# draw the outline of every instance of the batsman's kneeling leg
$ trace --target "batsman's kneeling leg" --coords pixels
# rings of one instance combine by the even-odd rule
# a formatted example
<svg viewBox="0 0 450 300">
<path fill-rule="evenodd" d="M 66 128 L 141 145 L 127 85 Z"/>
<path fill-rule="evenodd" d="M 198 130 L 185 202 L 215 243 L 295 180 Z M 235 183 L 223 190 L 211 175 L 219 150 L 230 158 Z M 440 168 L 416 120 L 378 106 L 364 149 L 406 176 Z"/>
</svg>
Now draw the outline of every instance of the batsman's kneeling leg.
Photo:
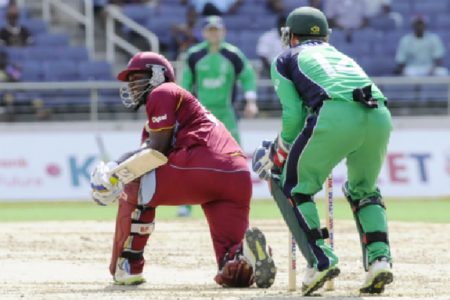
<svg viewBox="0 0 450 300">
<path fill-rule="evenodd" d="M 139 189 L 139 182 L 133 182 L 126 185 L 124 196 L 120 199 L 118 215 L 117 216 L 115 238 L 113 248 L 113 253 L 110 266 L 110 270 L 117 284 L 136 284 L 134 278 L 141 276 L 144 264 L 143 252 L 148 239 L 154 228 L 154 221 L 155 211 L 152 207 L 137 205 L 137 192 Z"/>
</svg>

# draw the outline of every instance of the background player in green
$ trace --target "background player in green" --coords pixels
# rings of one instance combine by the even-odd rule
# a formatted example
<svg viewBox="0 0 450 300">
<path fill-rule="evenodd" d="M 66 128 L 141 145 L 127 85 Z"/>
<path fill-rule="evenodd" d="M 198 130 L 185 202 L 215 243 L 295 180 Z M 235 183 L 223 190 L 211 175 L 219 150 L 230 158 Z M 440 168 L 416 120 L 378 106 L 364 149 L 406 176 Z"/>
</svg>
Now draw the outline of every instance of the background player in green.
<svg viewBox="0 0 450 300">
<path fill-rule="evenodd" d="M 273 143 L 263 142 L 263 146 L 256 150 L 253 159 L 253 168 L 261 178 L 269 179 L 271 172 L 272 192 L 286 222 L 293 233 L 308 264 L 302 290 L 304 295 L 309 295 L 321 287 L 327 281 L 339 275 L 338 259 L 334 252 L 324 241 L 328 234 L 326 230 L 320 229 L 320 222 L 313 196 L 320 191 L 327 176 L 342 159 L 346 159 L 349 179 L 342 188 L 354 214 L 362 245 L 366 278 L 359 292 L 366 293 L 381 293 L 393 279 L 391 268 L 391 254 L 388 239 L 385 209 L 380 192 L 376 184 L 384 160 L 392 126 L 390 113 L 386 106 L 386 98 L 355 61 L 337 50 L 327 42 L 330 31 L 324 13 L 308 6 L 295 9 L 289 14 L 282 38 L 285 44 L 290 47 L 275 59 L 271 68 L 271 78 L 282 105 L 282 131 Z M 275 184 L 274 177 L 278 177 L 282 190 Z"/>
<path fill-rule="evenodd" d="M 244 92 L 246 103 L 244 110 L 244 116 L 250 118 L 255 116 L 258 112 L 258 108 L 256 102 L 256 73 L 243 53 L 236 47 L 224 41 L 225 35 L 225 28 L 222 18 L 218 16 L 211 16 L 204 19 L 203 34 L 205 41 L 194 46 L 189 49 L 185 61 L 181 85 L 184 88 L 194 93 L 202 104 L 225 125 L 237 142 L 240 143 L 240 138 L 236 115 L 233 105 L 234 99 L 236 92 L 236 84 L 239 79 L 239 81 Z M 178 211 L 178 216 L 186 216 L 190 215 L 190 206 L 181 206 Z"/>
<path fill-rule="evenodd" d="M 256 74 L 248 60 L 238 48 L 224 41 L 225 33 L 225 28 L 222 18 L 218 16 L 210 16 L 205 19 L 205 24 L 203 28 L 203 35 L 206 40 L 190 48 L 187 54 L 184 67 L 182 81 L 182 86 L 186 89 L 196 94 L 201 103 L 219 119 L 227 128 L 232 134 L 235 139 L 240 143 L 240 139 L 233 102 L 235 96 L 237 79 L 239 80 L 243 89 L 246 102 L 244 113 L 245 117 L 253 117 L 259 112 L 256 103 Z"/>
</svg>

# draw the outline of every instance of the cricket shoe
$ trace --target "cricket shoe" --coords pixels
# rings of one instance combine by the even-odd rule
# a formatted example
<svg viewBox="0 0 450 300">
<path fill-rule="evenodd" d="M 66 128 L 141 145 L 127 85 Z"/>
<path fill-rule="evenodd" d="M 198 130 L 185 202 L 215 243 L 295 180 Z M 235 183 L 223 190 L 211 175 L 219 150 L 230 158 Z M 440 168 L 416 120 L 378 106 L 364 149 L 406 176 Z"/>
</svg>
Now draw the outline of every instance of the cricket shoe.
<svg viewBox="0 0 450 300">
<path fill-rule="evenodd" d="M 325 283 L 325 282 L 333 279 L 339 275 L 340 271 L 339 267 L 334 266 L 319 272 L 316 268 L 307 267 L 306 273 L 302 283 L 302 296 L 308 296 L 322 287 Z"/>
<path fill-rule="evenodd" d="M 269 288 L 274 282 L 277 270 L 274 262 L 269 248 L 266 244 L 266 240 L 264 234 L 258 228 L 254 227 L 248 229 L 245 234 L 243 249 L 243 255 L 249 262 L 252 266 L 254 271 L 256 285 L 260 288 Z"/>
<path fill-rule="evenodd" d="M 114 284 L 119 285 L 137 285 L 141 284 L 145 282 L 145 278 L 142 275 L 142 273 L 136 274 L 131 274 L 130 271 L 130 265 L 128 259 L 123 258 L 119 258 L 117 264 L 116 270 L 114 276 Z"/>
<path fill-rule="evenodd" d="M 382 293 L 384 291 L 385 285 L 389 284 L 393 282 L 393 274 L 391 270 L 391 266 L 386 257 L 382 257 L 374 261 L 369 267 L 365 282 L 360 290 L 361 293 L 378 294 Z"/>
</svg>

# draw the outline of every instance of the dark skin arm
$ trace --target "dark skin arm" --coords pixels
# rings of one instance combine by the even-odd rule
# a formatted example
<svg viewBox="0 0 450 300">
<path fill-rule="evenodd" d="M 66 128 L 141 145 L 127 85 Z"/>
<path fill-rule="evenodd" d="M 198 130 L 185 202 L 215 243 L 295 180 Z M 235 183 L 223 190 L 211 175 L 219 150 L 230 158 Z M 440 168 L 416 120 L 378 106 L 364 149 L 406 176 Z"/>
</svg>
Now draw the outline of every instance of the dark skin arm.
<svg viewBox="0 0 450 300">
<path fill-rule="evenodd" d="M 172 127 L 171 129 L 167 129 L 159 131 L 153 131 L 149 133 L 149 138 L 144 142 L 147 146 L 147 148 L 150 148 L 158 151 L 166 155 L 167 155 L 170 148 L 174 129 Z"/>
<path fill-rule="evenodd" d="M 149 138 L 143 143 L 147 146 L 145 148 L 141 148 L 137 150 L 125 153 L 116 161 L 119 164 L 126 160 L 134 154 L 145 149 L 150 148 L 158 151 L 166 155 L 170 149 L 174 128 L 169 128 L 171 129 L 167 129 L 159 131 L 153 131 L 149 133 Z"/>
</svg>

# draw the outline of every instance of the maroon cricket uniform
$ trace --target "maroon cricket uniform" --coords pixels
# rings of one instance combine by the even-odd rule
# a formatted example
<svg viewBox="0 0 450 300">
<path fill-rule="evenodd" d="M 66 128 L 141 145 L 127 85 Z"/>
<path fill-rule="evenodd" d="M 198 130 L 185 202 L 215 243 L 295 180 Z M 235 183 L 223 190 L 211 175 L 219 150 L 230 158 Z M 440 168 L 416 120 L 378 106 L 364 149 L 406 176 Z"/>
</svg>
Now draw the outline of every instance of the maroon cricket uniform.
<svg viewBox="0 0 450 300">
<path fill-rule="evenodd" d="M 156 169 L 156 187 L 151 199 L 144 199 L 149 207 L 155 208 L 161 205 L 201 204 L 208 221 L 218 264 L 219 265 L 227 252 L 233 253 L 240 245 L 249 224 L 249 206 L 252 189 L 251 177 L 244 154 L 237 143 L 226 129 L 223 124 L 207 111 L 203 107 L 194 96 L 174 83 L 164 83 L 153 90 L 148 96 L 146 104 L 146 110 L 148 118 L 142 134 L 142 142 L 148 138 L 148 132 L 174 128 L 171 148 L 168 154 L 168 163 Z M 125 194 L 121 197 L 117 224 L 122 223 L 118 220 L 123 215 L 129 215 L 137 205 L 139 189 L 139 182 L 133 182 L 125 186 Z M 113 259 L 110 268 L 113 274 L 116 259 L 126 238 L 122 237 L 123 241 L 117 241 L 113 254 Z M 132 242 L 132 248 L 141 248 L 145 246 L 139 237 L 135 237 Z M 155 209 L 150 213 L 145 213 L 145 222 L 152 222 L 155 215 Z M 116 226 L 116 232 L 121 229 Z"/>
</svg>

